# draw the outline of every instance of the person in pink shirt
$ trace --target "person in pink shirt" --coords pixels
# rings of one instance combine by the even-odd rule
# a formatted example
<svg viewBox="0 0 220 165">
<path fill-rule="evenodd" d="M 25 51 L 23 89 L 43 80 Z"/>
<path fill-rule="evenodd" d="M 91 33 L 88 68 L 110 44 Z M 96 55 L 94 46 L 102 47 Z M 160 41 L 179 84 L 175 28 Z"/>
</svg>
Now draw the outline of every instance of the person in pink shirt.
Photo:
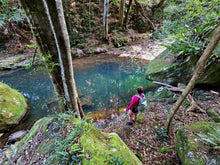
<svg viewBox="0 0 220 165">
<path fill-rule="evenodd" d="M 139 100 L 138 96 L 134 95 L 131 100 L 131 102 L 129 106 L 125 109 L 124 110 L 124 111 L 128 111 L 129 120 L 130 121 L 125 124 L 130 125 L 132 126 L 135 122 L 137 118 L 138 112 L 137 107 L 139 103 L 140 98 Z M 143 87 L 138 87 L 137 90 L 137 94 L 141 97 L 143 98 L 144 96 L 143 91 Z"/>
</svg>

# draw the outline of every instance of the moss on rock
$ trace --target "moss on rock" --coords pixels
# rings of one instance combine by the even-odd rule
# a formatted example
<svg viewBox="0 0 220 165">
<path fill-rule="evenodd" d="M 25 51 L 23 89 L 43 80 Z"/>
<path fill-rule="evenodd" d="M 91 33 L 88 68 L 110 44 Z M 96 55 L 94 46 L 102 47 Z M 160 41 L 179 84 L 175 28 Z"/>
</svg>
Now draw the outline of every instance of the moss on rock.
<svg viewBox="0 0 220 165">
<path fill-rule="evenodd" d="M 97 165 L 102 164 L 106 161 L 113 161 L 113 157 L 118 157 L 118 162 L 123 161 L 124 161 L 124 164 L 136 165 L 143 164 L 126 145 L 120 138 L 116 133 L 109 133 L 109 134 L 101 132 L 101 131 L 94 127 L 93 127 L 91 128 L 90 128 L 88 132 L 87 132 L 80 138 L 80 142 L 87 152 L 89 152 L 92 156 L 92 157 L 88 162 L 85 158 L 82 164 L 92 164 Z"/>
<path fill-rule="evenodd" d="M 25 99 L 23 95 L 17 91 L 11 88 L 7 85 L 1 82 L 0 83 L 0 130 L 4 130 L 11 126 L 18 124 L 21 119 L 25 114 L 26 113 L 27 105 Z"/>
<path fill-rule="evenodd" d="M 159 81 L 167 83 L 172 85 L 176 85 L 179 83 L 187 84 L 190 79 L 191 79 L 192 75 L 194 72 L 199 56 L 189 56 L 183 61 L 177 61 L 175 55 L 176 54 L 174 54 L 168 50 L 166 50 L 159 56 L 158 56 L 153 60 L 148 63 L 148 66 L 146 72 L 147 76 L 145 77 L 150 80 Z M 205 72 L 203 73 L 198 81 L 198 84 L 207 84 L 214 87 L 219 86 L 220 82 L 220 72 L 217 71 L 220 69 L 219 61 L 217 60 L 211 64 L 207 67 L 206 68 Z"/>
<path fill-rule="evenodd" d="M 127 164 L 141 165 L 142 163 L 126 145 L 120 138 L 117 134 L 113 133 L 104 133 L 102 132 L 91 124 L 87 123 L 83 120 L 77 119 L 70 115 L 63 114 L 59 115 L 58 113 L 58 117 L 54 118 L 45 117 L 37 121 L 29 132 L 17 145 L 12 152 L 10 149 L 5 152 L 8 156 L 10 162 L 17 164 L 27 164 L 36 162 L 40 164 L 68 164 L 72 163 L 73 164 L 80 161 L 83 165 L 89 164 L 89 165 L 93 164 L 98 165 L 113 163 L 112 164 L 122 163 Z M 59 124 L 60 121 L 63 124 Z"/>
<path fill-rule="evenodd" d="M 209 108 L 206 112 L 210 118 L 211 117 L 215 122 L 220 122 L 220 115 L 218 114 L 214 111 L 210 109 Z"/>
<path fill-rule="evenodd" d="M 214 153 L 214 146 L 210 145 L 207 145 L 203 139 L 201 137 L 203 136 L 207 138 L 210 136 L 217 137 L 219 137 L 218 135 L 220 132 L 220 124 L 212 122 L 198 122 L 194 124 L 186 126 L 180 128 L 176 135 L 175 140 L 175 145 L 177 152 L 182 164 L 185 165 L 193 164 L 196 165 L 202 165 L 209 164 L 212 162 L 220 162 L 220 156 Z M 211 140 L 211 137 L 210 138 L 209 140 Z M 202 136 L 197 136 L 200 135 Z"/>
</svg>

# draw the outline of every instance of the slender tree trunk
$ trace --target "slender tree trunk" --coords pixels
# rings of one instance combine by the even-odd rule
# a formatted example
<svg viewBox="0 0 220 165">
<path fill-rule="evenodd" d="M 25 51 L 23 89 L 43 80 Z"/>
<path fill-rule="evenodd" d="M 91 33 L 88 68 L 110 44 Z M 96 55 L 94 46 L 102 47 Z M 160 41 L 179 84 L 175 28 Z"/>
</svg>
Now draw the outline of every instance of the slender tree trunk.
<svg viewBox="0 0 220 165">
<path fill-rule="evenodd" d="M 129 15 L 130 9 L 132 5 L 132 1 L 134 0 L 129 0 L 129 2 L 127 10 L 125 17 L 124 26 L 126 30 L 127 28 L 128 19 Z"/>
<path fill-rule="evenodd" d="M 70 50 L 69 38 L 63 13 L 63 8 L 61 0 L 52 0 L 48 1 L 44 0 L 20 0 L 21 3 L 30 21 L 34 35 L 43 55 L 46 56 L 51 55 L 50 61 L 46 61 L 47 66 L 51 80 L 55 89 L 58 99 L 65 98 L 65 104 L 61 107 L 67 110 L 73 110 L 77 113 L 77 117 L 81 118 L 83 114 L 82 109 L 79 102 L 78 95 L 73 75 L 73 71 L 72 60 Z"/>
<path fill-rule="evenodd" d="M 109 0 L 104 0 L 104 15 L 103 19 L 104 31 L 104 39 L 107 40 L 108 38 L 108 12 L 109 4 Z"/>
<path fill-rule="evenodd" d="M 169 135 L 170 127 L 171 123 L 174 116 L 178 110 L 180 106 L 187 96 L 191 91 L 195 85 L 197 81 L 201 75 L 203 73 L 208 60 L 211 55 L 212 52 L 218 43 L 220 39 L 220 27 L 219 25 L 215 32 L 207 47 L 197 63 L 197 65 L 193 75 L 191 79 L 188 84 L 179 98 L 173 106 L 170 113 L 168 117 L 167 128 L 168 133 Z"/>
<path fill-rule="evenodd" d="M 161 8 L 163 5 L 165 1 L 166 0 L 159 0 L 161 1 L 157 4 L 152 6 L 151 8 L 154 13 L 154 11 L 156 8 Z"/>
<path fill-rule="evenodd" d="M 145 15 L 144 10 L 141 4 L 136 0 L 134 0 L 137 8 L 138 8 L 137 11 L 138 14 L 140 10 L 141 15 L 146 19 L 147 19 L 151 26 L 154 31 L 156 29 L 154 23 Z"/>
<path fill-rule="evenodd" d="M 123 22 L 124 12 L 125 0 L 121 0 L 120 3 L 119 17 L 119 27 L 123 28 L 121 27 L 123 27 Z"/>
</svg>

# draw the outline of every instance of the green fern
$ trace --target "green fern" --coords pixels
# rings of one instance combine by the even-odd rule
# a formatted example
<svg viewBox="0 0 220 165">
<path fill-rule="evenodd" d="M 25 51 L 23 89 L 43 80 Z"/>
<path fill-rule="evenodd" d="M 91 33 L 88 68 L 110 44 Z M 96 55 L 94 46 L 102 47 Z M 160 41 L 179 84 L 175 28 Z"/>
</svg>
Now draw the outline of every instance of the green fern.
<svg viewBox="0 0 220 165">
<path fill-rule="evenodd" d="M 199 140 L 203 143 L 210 146 L 215 149 L 220 149 L 220 128 L 214 128 L 216 129 L 211 128 L 214 130 L 215 130 L 216 134 L 217 135 L 215 135 L 211 133 L 207 133 L 207 135 L 202 134 L 198 133 L 195 132 L 194 134 L 198 136 Z"/>
</svg>

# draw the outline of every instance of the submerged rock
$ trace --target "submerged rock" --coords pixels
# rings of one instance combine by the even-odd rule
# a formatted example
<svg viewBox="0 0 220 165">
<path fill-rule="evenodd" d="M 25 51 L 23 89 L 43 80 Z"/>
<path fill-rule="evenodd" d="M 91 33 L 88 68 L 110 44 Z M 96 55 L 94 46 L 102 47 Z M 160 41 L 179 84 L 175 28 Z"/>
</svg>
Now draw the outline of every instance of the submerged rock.
<svg viewBox="0 0 220 165">
<path fill-rule="evenodd" d="M 27 111 L 27 105 L 25 99 L 23 95 L 17 91 L 11 88 L 7 85 L 3 83 L 0 82 L 0 131 L 3 131 L 13 126 L 18 124 L 20 121 L 25 115 Z"/>
<path fill-rule="evenodd" d="M 180 128 L 176 135 L 175 140 L 175 145 L 177 152 L 182 164 L 185 165 L 193 164 L 194 165 L 199 165 L 216 164 L 216 165 L 220 163 L 219 147 L 220 133 L 220 125 L 219 123 L 209 122 L 197 122 L 197 123 L 187 126 Z"/>
<path fill-rule="evenodd" d="M 22 139 L 28 132 L 27 130 L 21 130 L 19 131 L 18 131 L 10 135 L 7 141 L 8 144 L 13 143 Z"/>
<path fill-rule="evenodd" d="M 0 62 L 0 70 L 5 70 L 10 69 L 17 68 L 21 67 L 26 66 L 28 65 L 26 61 L 25 62 L 26 58 L 24 55 L 19 55 L 21 56 L 16 56 L 5 58 L 7 59 L 2 59 Z"/>
</svg>

